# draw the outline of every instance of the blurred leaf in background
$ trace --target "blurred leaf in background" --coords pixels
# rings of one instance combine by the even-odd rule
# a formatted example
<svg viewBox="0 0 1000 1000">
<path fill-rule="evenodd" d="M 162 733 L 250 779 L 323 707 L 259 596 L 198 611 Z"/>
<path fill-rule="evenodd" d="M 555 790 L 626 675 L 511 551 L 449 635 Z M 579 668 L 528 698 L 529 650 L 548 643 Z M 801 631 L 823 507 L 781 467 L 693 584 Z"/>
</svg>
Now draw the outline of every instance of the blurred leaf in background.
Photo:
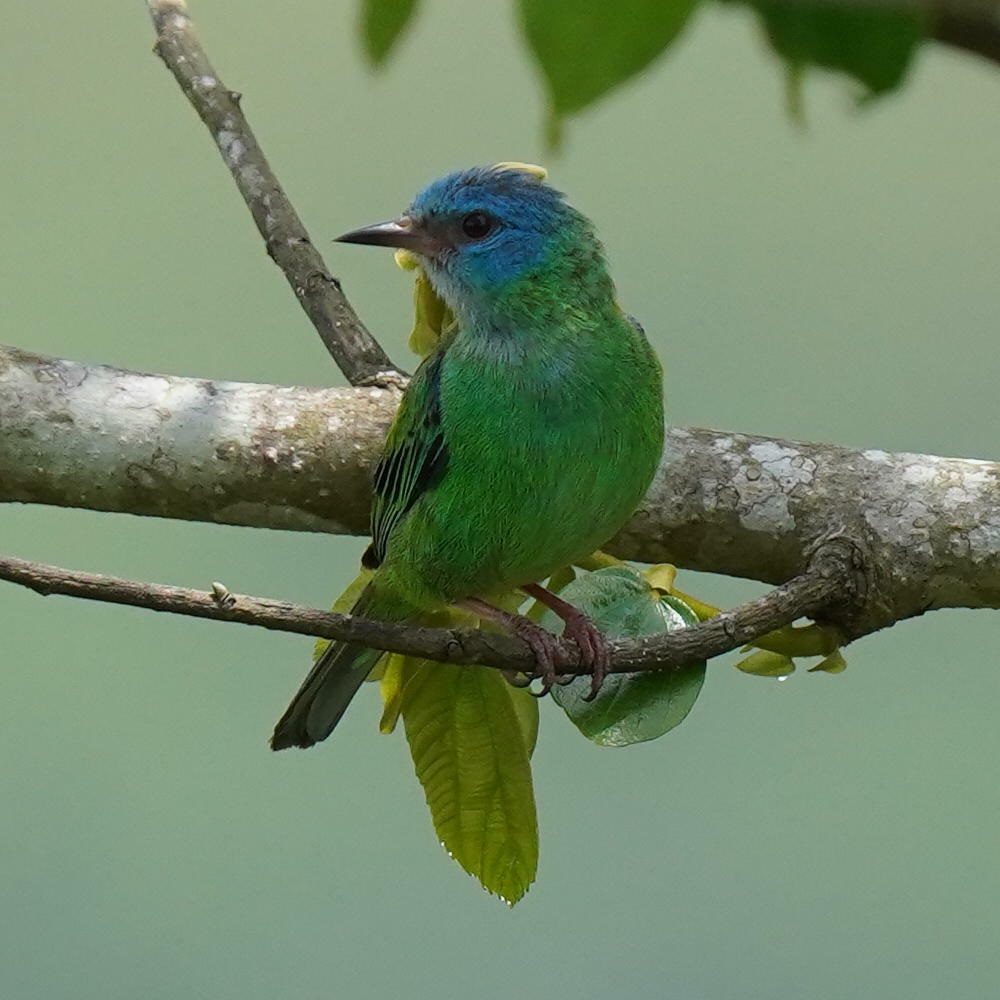
<svg viewBox="0 0 1000 1000">
<path fill-rule="evenodd" d="M 609 3 L 604 0 L 520 0 L 520 18 L 525 39 L 544 77 L 549 98 L 551 145 L 558 144 L 561 122 L 567 115 L 578 112 L 645 68 L 682 32 L 698 0 L 622 0 L 618 3 Z"/>
<path fill-rule="evenodd" d="M 382 66 L 412 19 L 417 7 L 417 0 L 361 0 L 360 34 L 363 49 L 374 67 Z"/>
<path fill-rule="evenodd" d="M 642 71 L 674 44 L 688 23 L 700 0 L 624 0 L 616 5 L 597 0 L 518 0 L 518 14 L 524 40 L 544 79 L 548 102 L 547 134 L 550 147 L 559 146 L 564 118 L 582 111 Z M 866 101 L 891 92 L 901 85 L 927 29 L 929 14 L 911 7 L 875 6 L 771 0 L 755 0 L 746 4 L 759 13 L 770 45 L 785 65 L 789 111 L 797 119 L 803 119 L 802 79 L 807 68 L 817 67 L 846 74 L 862 85 Z M 361 0 L 362 43 L 371 62 L 381 66 L 415 13 L 416 0 Z M 746 0 L 721 0 L 729 5 Z"/>
</svg>

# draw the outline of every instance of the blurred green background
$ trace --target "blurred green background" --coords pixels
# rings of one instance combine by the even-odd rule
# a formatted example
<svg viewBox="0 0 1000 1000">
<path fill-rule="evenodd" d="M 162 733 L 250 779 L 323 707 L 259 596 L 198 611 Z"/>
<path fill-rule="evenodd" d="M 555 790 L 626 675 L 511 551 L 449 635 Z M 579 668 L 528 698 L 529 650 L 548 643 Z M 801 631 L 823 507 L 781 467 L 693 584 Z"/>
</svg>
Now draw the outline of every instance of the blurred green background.
<svg viewBox="0 0 1000 1000">
<path fill-rule="evenodd" d="M 844 676 L 798 674 L 784 683 L 743 676 L 719 660 L 688 723 L 658 743 L 618 751 L 591 746 L 547 703 L 534 767 L 543 847 L 539 883 L 513 912 L 484 894 L 438 848 L 402 736 L 379 737 L 377 691 L 367 688 L 332 741 L 311 753 L 270 754 L 265 738 L 308 666 L 309 640 L 35 595 L 8 585 L 0 589 L 4 655 L 0 683 L 0 997 L 22 1000 L 160 998 L 613 996 L 699 998 L 982 997 L 996 992 L 999 878 L 997 617 L 986 612 L 938 612 L 851 647 Z M 223 80 L 237 89 L 271 161 L 321 248 L 341 230 L 393 215 L 426 180 L 457 166 L 508 159 L 541 160 L 604 234 L 625 305 L 643 320 L 666 362 L 671 421 L 863 446 L 998 458 L 996 317 L 1000 74 L 986 64 L 943 50 L 923 53 L 903 94 L 857 111 L 843 82 L 819 74 L 807 80 L 808 129 L 785 118 L 781 76 L 748 12 L 709 10 L 653 70 L 571 124 L 562 156 L 544 156 L 542 96 L 507 5 L 430 1 L 384 75 L 372 77 L 359 54 L 353 4 L 292 0 L 280 6 L 198 0 L 192 11 Z M 0 46 L 3 340 L 35 351 L 146 370 L 289 384 L 340 379 L 263 248 L 214 146 L 151 51 L 152 31 L 141 4 L 6 4 Z M 0 551 L 87 569 L 201 587 L 218 578 L 234 590 L 324 605 L 354 573 L 364 541 L 70 511 L 9 507 L 0 511 Z M 327 260 L 388 350 L 405 363 L 411 288 L 386 254 L 329 246 Z M 681 586 L 726 604 L 760 591 L 752 583 L 683 575 Z"/>
</svg>

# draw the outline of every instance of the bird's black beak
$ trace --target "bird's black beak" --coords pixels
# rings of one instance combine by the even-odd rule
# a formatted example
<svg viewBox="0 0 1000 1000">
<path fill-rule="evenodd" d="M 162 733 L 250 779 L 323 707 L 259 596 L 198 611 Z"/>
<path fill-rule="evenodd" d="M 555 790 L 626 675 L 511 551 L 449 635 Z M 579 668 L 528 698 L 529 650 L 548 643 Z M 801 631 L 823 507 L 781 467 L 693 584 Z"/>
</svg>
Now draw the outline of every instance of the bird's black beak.
<svg viewBox="0 0 1000 1000">
<path fill-rule="evenodd" d="M 438 248 L 437 244 L 422 228 L 418 226 L 406 215 L 399 219 L 367 226 L 344 234 L 335 239 L 339 242 L 406 249 L 417 253 L 430 255 L 436 252 Z"/>
</svg>

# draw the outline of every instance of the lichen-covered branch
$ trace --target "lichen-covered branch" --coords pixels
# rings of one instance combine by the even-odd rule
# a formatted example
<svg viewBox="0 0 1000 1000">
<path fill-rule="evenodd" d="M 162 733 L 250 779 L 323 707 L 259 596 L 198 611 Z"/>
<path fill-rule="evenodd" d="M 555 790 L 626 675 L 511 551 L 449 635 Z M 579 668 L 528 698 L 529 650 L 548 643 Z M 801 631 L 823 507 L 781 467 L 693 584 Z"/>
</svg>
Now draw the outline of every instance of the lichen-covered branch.
<svg viewBox="0 0 1000 1000">
<path fill-rule="evenodd" d="M 272 171 L 240 107 L 240 95 L 225 87 L 200 45 L 184 0 L 147 0 L 157 35 L 156 49 L 211 134 L 250 211 L 272 259 L 278 265 L 336 363 L 352 385 L 391 383 L 400 373 L 358 317 L 311 242 L 308 233 Z"/>
<path fill-rule="evenodd" d="M 866 598 L 856 603 L 846 631 L 859 635 L 931 609 L 950 607 L 1000 607 L 1000 464 L 995 462 L 840 447 L 700 429 L 674 428 L 669 435 L 663 463 L 641 510 L 610 547 L 612 551 L 651 561 L 671 561 L 688 568 L 778 583 L 802 572 L 814 547 L 833 536 L 848 538 L 856 547 L 864 569 Z"/>
<path fill-rule="evenodd" d="M 358 534 L 367 530 L 371 470 L 400 394 L 395 390 L 283 387 L 149 375 L 46 358 L 7 347 L 0 352 L 0 499 L 262 527 Z"/>
<path fill-rule="evenodd" d="M 536 667 L 535 656 L 526 643 L 512 636 L 473 629 L 426 628 L 373 621 L 267 599 L 233 595 L 217 584 L 208 592 L 81 572 L 0 556 L 0 579 L 23 585 L 43 595 L 57 594 L 201 618 L 261 626 L 265 628 L 331 639 L 361 642 L 371 647 L 446 662 L 482 665 L 532 674 Z M 746 604 L 685 630 L 612 643 L 612 673 L 674 668 L 725 653 L 804 616 L 809 616 L 844 599 L 851 587 L 850 551 L 834 543 L 818 553 L 808 573 Z M 570 676 L 580 672 L 578 649 L 570 643 L 563 647 L 566 661 L 557 671 Z"/>
<path fill-rule="evenodd" d="M 258 385 L 142 374 L 48 358 L 0 347 L 0 502 L 20 501 L 262 527 L 355 534 L 367 534 L 370 474 L 400 394 L 394 389 L 328 389 Z M 848 639 L 937 607 L 1000 607 L 1000 463 L 848 448 L 700 429 L 671 429 L 661 468 L 641 509 L 607 549 L 622 557 L 779 583 L 806 573 L 815 550 L 831 538 L 841 538 L 854 550 L 858 579 L 852 599 L 835 618 Z"/>
</svg>

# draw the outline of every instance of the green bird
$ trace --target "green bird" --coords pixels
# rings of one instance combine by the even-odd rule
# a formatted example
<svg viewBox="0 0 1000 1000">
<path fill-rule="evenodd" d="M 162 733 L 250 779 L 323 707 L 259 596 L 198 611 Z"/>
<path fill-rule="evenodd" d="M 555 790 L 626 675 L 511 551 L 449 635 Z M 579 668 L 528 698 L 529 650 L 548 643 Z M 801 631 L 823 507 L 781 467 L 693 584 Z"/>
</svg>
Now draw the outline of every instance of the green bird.
<svg viewBox="0 0 1000 1000">
<path fill-rule="evenodd" d="M 561 650 L 554 636 L 523 616 L 501 611 L 494 602 L 517 588 L 552 608 L 566 624 L 564 635 L 575 640 L 597 690 L 608 666 L 608 642 L 588 617 L 538 584 L 556 570 L 588 556 L 614 535 L 638 507 L 659 464 L 664 434 L 661 367 L 641 328 L 618 305 L 602 247 L 590 222 L 544 181 L 544 170 L 517 163 L 454 172 L 428 185 L 399 219 L 348 232 L 339 241 L 397 248 L 415 255 L 435 291 L 456 317 L 408 384 L 375 472 L 371 543 L 362 562 L 374 572 L 351 614 L 384 621 L 419 623 L 430 613 L 455 605 L 502 625 L 529 643 L 546 690 L 553 684 Z M 271 748 L 308 747 L 328 737 L 381 653 L 356 643 L 331 643 L 317 661 L 274 730 Z"/>
</svg>

